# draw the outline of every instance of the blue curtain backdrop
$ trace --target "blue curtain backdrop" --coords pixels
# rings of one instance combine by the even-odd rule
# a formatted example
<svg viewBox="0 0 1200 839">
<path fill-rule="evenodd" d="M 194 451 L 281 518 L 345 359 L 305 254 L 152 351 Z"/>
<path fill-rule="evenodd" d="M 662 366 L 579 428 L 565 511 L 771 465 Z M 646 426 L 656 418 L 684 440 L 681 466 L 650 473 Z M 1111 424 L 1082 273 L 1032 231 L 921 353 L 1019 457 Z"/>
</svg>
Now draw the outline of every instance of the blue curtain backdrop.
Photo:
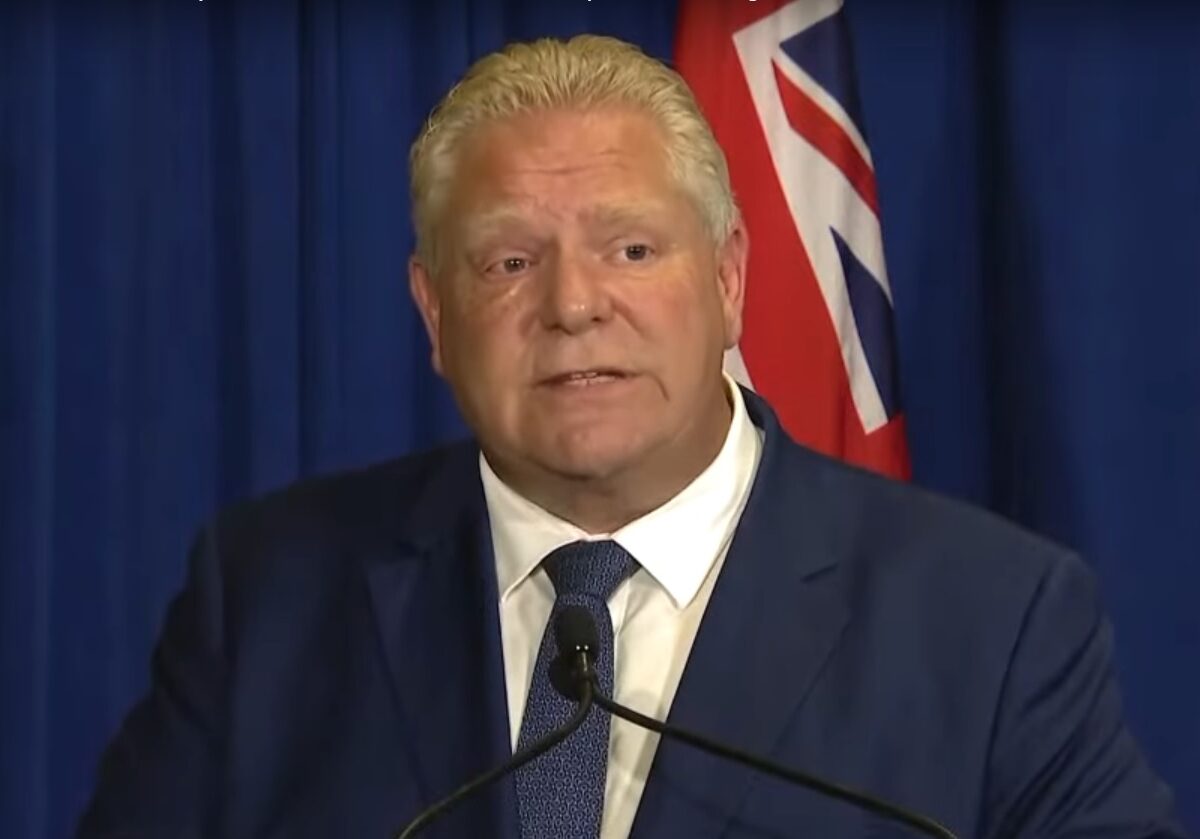
<svg viewBox="0 0 1200 839">
<path fill-rule="evenodd" d="M 422 117 L 471 59 L 509 39 L 590 30 L 622 35 L 662 58 L 672 54 L 674 5 L 643 0 L 447 0 L 436 2 L 33 2 L 0 5 L 0 621 L 0 836 L 65 837 L 87 795 L 99 750 L 147 680 L 147 659 L 168 599 L 181 582 L 185 549 L 195 528 L 219 506 L 306 475 L 398 454 L 462 432 L 450 399 L 428 369 L 428 353 L 404 284 L 410 240 L 405 155 Z M 878 172 L 917 482 L 988 506 L 1081 550 L 1098 571 L 1117 632 L 1119 663 L 1135 732 L 1178 792 L 1186 822 L 1200 830 L 1200 151 L 1200 7 L 1196 3 L 848 1 L 868 131 Z"/>
</svg>

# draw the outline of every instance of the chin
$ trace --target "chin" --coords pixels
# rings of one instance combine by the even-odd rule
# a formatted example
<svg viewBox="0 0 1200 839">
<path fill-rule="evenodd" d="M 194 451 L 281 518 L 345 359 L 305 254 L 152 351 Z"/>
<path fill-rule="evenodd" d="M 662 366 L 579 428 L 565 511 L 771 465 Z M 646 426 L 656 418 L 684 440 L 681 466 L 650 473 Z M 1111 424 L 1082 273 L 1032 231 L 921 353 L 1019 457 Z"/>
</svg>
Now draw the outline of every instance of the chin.
<svg viewBox="0 0 1200 839">
<path fill-rule="evenodd" d="M 630 439 L 618 440 L 589 440 L 561 441 L 546 453 L 545 461 L 551 470 L 564 476 L 579 480 L 593 480 L 600 481 L 619 473 L 637 460 L 640 453 L 638 447 L 631 445 Z"/>
</svg>

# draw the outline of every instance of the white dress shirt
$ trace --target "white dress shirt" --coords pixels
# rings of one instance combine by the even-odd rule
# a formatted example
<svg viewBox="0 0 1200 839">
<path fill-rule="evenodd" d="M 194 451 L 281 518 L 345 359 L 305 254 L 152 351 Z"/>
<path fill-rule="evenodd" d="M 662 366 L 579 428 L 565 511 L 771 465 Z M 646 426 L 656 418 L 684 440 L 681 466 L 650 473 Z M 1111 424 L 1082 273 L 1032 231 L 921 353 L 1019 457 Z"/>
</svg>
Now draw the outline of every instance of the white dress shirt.
<svg viewBox="0 0 1200 839">
<path fill-rule="evenodd" d="M 762 451 L 761 435 L 749 419 L 738 386 L 726 376 L 734 412 L 726 440 L 713 462 L 690 484 L 662 506 L 610 534 L 590 534 L 540 508 L 503 483 L 481 454 L 480 469 L 490 520 L 499 591 L 499 606 L 511 739 L 515 750 L 535 661 L 555 598 L 554 588 L 540 562 L 551 550 L 580 539 L 614 539 L 638 561 L 639 569 L 615 591 L 609 602 L 614 628 L 614 692 L 616 701 L 659 719 L 666 719 L 702 616 L 750 490 Z M 617 718 L 612 720 L 601 838 L 625 839 L 630 833 L 659 737 Z"/>
</svg>

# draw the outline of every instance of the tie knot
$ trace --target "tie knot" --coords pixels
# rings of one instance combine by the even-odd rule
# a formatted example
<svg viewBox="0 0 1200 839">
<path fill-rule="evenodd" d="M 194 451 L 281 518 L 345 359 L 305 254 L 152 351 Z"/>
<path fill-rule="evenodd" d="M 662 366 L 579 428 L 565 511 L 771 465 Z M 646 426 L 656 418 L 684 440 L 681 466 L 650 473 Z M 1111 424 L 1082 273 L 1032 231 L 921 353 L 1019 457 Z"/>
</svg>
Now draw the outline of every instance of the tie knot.
<svg viewBox="0 0 1200 839">
<path fill-rule="evenodd" d="M 634 572 L 637 562 L 627 551 L 613 540 L 599 541 L 577 541 L 563 546 L 550 553 L 543 562 L 558 595 L 573 594 L 591 595 L 606 601 L 620 584 Z"/>
</svg>

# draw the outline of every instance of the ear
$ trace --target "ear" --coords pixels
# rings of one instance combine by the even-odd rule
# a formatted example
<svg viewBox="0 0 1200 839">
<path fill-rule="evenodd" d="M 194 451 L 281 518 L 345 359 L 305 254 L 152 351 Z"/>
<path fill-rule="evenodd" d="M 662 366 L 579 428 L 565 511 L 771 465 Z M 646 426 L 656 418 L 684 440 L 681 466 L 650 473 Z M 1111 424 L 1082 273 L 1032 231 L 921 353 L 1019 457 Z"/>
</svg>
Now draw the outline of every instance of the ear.
<svg viewBox="0 0 1200 839">
<path fill-rule="evenodd" d="M 410 292 L 424 322 L 431 344 L 432 366 L 440 375 L 444 374 L 440 347 L 441 303 L 433 277 L 428 267 L 415 255 L 410 258 L 408 267 Z"/>
<path fill-rule="evenodd" d="M 725 344 L 727 350 L 735 347 L 740 339 L 743 327 L 743 311 L 749 247 L 749 239 L 743 220 L 739 217 L 735 222 L 729 234 L 717 251 L 717 278 L 725 325 Z"/>
</svg>

